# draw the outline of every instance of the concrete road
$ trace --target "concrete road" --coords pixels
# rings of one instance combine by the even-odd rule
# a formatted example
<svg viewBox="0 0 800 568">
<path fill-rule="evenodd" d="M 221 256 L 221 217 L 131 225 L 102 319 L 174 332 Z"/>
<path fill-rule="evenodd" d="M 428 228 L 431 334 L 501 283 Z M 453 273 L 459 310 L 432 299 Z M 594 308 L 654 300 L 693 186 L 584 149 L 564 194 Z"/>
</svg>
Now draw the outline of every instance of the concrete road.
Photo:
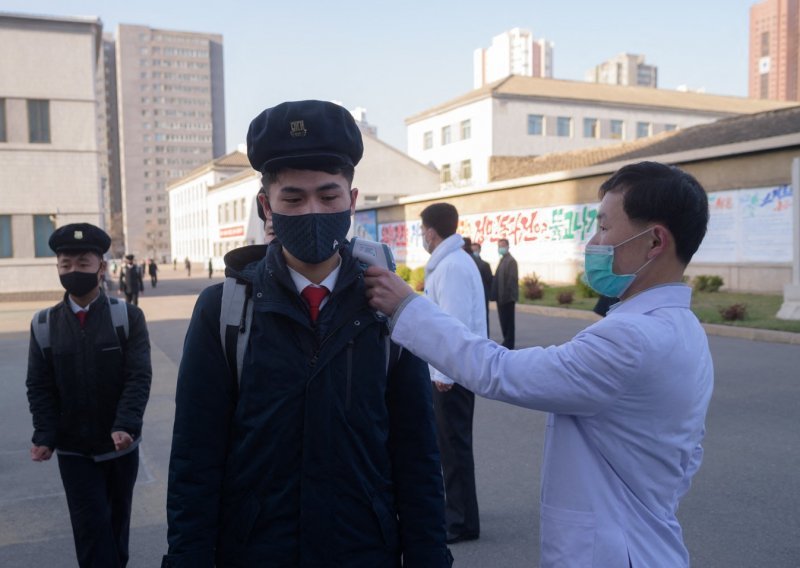
<svg viewBox="0 0 800 568">
<path fill-rule="evenodd" d="M 800 567 L 800 420 L 800 346 L 710 337 L 716 368 L 716 388 L 709 413 L 705 462 L 679 512 L 694 567 Z M 55 463 L 33 463 L 27 458 L 31 428 L 24 388 L 29 317 L 41 303 L 0 304 L 0 566 L 7 568 L 42 566 L 76 567 L 66 504 Z M 476 405 L 475 454 L 482 528 L 481 540 L 452 546 L 457 567 L 472 568 L 536 566 L 538 554 L 538 484 L 545 415 L 479 398 Z M 210 282 L 203 273 L 187 280 L 183 272 L 164 267 L 158 289 L 148 287 L 140 303 L 147 316 L 153 348 L 154 382 L 146 417 L 140 473 L 136 491 L 132 521 L 130 567 L 157 567 L 167 545 L 164 506 L 175 380 L 183 338 L 196 294 Z M 517 340 L 519 347 L 563 342 L 591 322 L 584 320 L 517 314 Z M 492 312 L 493 337 L 500 327 Z"/>
</svg>

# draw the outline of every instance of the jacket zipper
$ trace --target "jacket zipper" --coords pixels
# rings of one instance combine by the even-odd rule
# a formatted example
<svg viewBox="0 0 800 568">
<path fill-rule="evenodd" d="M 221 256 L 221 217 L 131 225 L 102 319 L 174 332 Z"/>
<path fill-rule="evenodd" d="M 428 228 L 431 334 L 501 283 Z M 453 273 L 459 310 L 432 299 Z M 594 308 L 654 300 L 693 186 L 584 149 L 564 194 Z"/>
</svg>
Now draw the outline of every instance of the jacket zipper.
<svg viewBox="0 0 800 568">
<path fill-rule="evenodd" d="M 354 340 L 351 339 L 347 345 L 347 362 L 346 387 L 345 410 L 349 412 L 351 405 L 352 374 L 352 362 L 353 356 Z"/>
</svg>

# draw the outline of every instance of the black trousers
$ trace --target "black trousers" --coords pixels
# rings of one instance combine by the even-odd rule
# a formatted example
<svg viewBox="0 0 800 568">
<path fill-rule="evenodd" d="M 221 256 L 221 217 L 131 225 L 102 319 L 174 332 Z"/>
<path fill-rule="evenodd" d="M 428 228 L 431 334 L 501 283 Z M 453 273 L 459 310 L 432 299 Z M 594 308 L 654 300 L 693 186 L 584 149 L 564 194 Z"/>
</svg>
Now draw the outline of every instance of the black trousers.
<svg viewBox="0 0 800 568">
<path fill-rule="evenodd" d="M 449 391 L 442 393 L 433 385 L 433 398 L 437 428 L 437 439 L 440 450 L 446 497 L 446 525 L 448 536 L 465 536 L 478 537 L 480 530 L 479 515 L 475 483 L 472 430 L 474 407 L 474 393 L 456 384 Z"/>
<path fill-rule="evenodd" d="M 498 302 L 497 307 L 498 316 L 503 340 L 502 345 L 509 349 L 514 349 L 515 345 L 515 302 L 509 302 L 501 304 Z"/>
<path fill-rule="evenodd" d="M 152 274 L 150 275 L 151 283 L 151 287 L 153 287 L 153 288 L 157 286 L 157 276 L 156 274 Z"/>
<path fill-rule="evenodd" d="M 139 296 L 138 292 L 134 293 L 129 293 L 125 292 L 126 302 L 130 304 L 137 305 L 138 307 L 138 296 Z"/>
<path fill-rule="evenodd" d="M 131 507 L 133 490 L 138 471 L 139 456 L 138 449 L 120 458 L 99 462 L 81 456 L 58 455 L 59 467 L 67 499 L 78 561 L 80 568 L 123 568 L 127 565 L 129 554 L 128 550 Z"/>
</svg>

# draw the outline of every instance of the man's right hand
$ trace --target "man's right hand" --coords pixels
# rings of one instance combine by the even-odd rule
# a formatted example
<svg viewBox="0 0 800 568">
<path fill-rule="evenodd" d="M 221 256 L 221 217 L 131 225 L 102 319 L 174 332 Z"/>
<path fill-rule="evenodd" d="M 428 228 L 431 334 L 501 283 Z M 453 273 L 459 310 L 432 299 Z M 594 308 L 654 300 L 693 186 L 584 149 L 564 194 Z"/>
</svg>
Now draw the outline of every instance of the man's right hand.
<svg viewBox="0 0 800 568">
<path fill-rule="evenodd" d="M 398 306 L 406 297 L 416 293 L 398 275 L 391 271 L 374 266 L 370 266 L 365 273 L 366 296 L 371 307 L 389 316 L 393 315 Z"/>
<path fill-rule="evenodd" d="M 49 460 L 52 457 L 53 451 L 51 448 L 44 446 L 40 446 L 32 445 L 30 452 L 32 461 L 40 462 Z"/>
</svg>

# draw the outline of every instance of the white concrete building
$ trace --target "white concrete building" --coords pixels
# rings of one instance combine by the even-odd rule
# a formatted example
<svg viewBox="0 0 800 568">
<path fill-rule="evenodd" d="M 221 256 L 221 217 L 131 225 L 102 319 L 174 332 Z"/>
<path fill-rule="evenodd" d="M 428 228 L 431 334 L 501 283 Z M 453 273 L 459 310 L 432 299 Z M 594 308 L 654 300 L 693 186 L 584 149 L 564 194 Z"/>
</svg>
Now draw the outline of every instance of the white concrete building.
<svg viewBox="0 0 800 568">
<path fill-rule="evenodd" d="M 632 54 L 622 53 L 586 72 L 585 81 L 606 84 L 657 88 L 657 67 L 653 65 L 645 65 L 645 56 Z"/>
<path fill-rule="evenodd" d="M 216 185 L 227 178 L 245 172 L 251 172 L 250 165 L 245 154 L 239 151 L 235 151 L 201 166 L 167 187 L 170 217 L 170 258 L 181 260 L 188 258 L 193 262 L 206 262 L 210 256 L 209 239 L 209 210 L 208 194 L 209 188 Z"/>
<path fill-rule="evenodd" d="M 0 296 L 21 297 L 62 290 L 55 268 L 54 256 L 47 243 L 54 228 L 73 222 L 88 222 L 104 227 L 103 183 L 107 173 L 102 172 L 99 155 L 106 150 L 99 145 L 98 134 L 102 129 L 97 116 L 102 104 L 96 88 L 101 57 L 102 25 L 98 18 L 48 17 L 0 13 L 0 173 Z"/>
<path fill-rule="evenodd" d="M 479 48 L 474 51 L 473 60 L 473 85 L 476 89 L 485 85 L 512 75 L 553 78 L 553 50 L 554 44 L 544 39 L 534 39 L 531 31 L 518 28 L 513 28 L 494 37 L 490 48 Z"/>
<path fill-rule="evenodd" d="M 210 257 L 216 271 L 222 268 L 224 255 L 236 247 L 264 243 L 263 224 L 258 216 L 256 196 L 261 186 L 261 175 L 250 167 L 242 146 L 239 151 L 209 163 L 168 187 L 172 233 L 171 237 L 173 258 L 183 259 L 187 257 L 193 262 L 207 263 Z M 356 168 L 353 186 L 359 189 L 357 207 L 394 201 L 397 197 L 427 193 L 438 190 L 438 172 L 433 168 L 422 164 L 363 130 L 364 156 Z"/>
<path fill-rule="evenodd" d="M 442 188 L 482 185 L 492 181 L 491 161 L 493 157 L 534 156 L 614 144 L 713 121 L 725 117 L 785 107 L 787 103 L 694 93 L 686 93 L 638 87 L 626 87 L 571 81 L 512 76 L 456 98 L 407 119 L 408 154 L 418 161 L 436 166 L 440 172 Z"/>
</svg>

